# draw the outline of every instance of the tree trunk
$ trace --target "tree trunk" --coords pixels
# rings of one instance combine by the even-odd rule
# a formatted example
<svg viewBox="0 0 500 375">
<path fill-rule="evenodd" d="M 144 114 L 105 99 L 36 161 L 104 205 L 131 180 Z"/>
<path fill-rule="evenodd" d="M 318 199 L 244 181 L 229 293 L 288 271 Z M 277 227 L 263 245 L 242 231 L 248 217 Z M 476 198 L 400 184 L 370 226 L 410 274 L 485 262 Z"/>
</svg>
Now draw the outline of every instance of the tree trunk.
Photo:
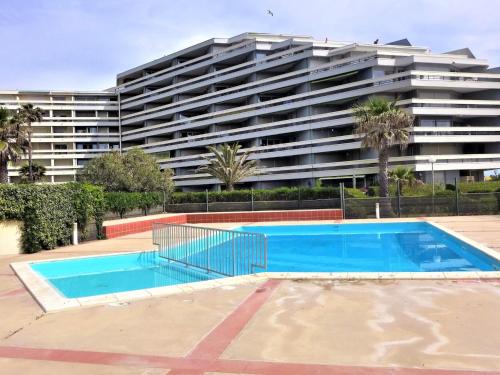
<svg viewBox="0 0 500 375">
<path fill-rule="evenodd" d="M 379 173 L 378 177 L 380 188 L 380 212 L 382 217 L 390 217 L 394 216 L 393 211 L 392 213 L 391 203 L 389 195 L 389 189 L 388 166 L 389 152 L 388 148 L 382 148 L 379 152 Z"/>
<path fill-rule="evenodd" d="M 8 161 L 6 158 L 0 157 L 0 183 L 8 183 Z"/>
<path fill-rule="evenodd" d="M 231 183 L 226 183 L 226 191 L 233 191 L 234 189 L 234 185 Z"/>
<path fill-rule="evenodd" d="M 32 143 L 31 124 L 29 124 L 28 127 L 28 155 L 29 175 L 29 182 L 33 182 L 33 177 L 32 158 Z"/>
<path fill-rule="evenodd" d="M 389 197 L 388 182 L 388 165 L 389 153 L 387 147 L 379 151 L 379 172 L 378 177 L 380 188 L 380 197 L 385 198 Z"/>
</svg>

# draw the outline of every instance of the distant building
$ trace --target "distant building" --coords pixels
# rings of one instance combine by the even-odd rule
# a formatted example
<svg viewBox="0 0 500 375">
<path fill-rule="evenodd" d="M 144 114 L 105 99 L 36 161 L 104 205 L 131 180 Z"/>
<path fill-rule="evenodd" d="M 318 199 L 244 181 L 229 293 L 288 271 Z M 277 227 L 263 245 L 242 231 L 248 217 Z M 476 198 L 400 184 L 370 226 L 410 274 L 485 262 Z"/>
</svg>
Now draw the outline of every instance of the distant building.
<svg viewBox="0 0 500 375">
<path fill-rule="evenodd" d="M 359 186 L 371 182 L 377 173 L 377 154 L 360 148 L 360 142 L 353 133 L 352 105 L 372 95 L 379 95 L 398 100 L 400 105 L 416 116 L 410 144 L 406 150 L 393 149 L 390 164 L 410 166 L 426 181 L 430 181 L 430 171 L 434 166 L 436 183 L 452 183 L 456 177 L 462 180 L 482 180 L 484 170 L 500 168 L 500 70 L 488 68 L 487 60 L 477 59 L 468 48 L 439 54 L 432 53 L 426 48 L 413 46 L 405 39 L 386 44 L 364 44 L 317 40 L 302 36 L 245 33 L 228 39 L 212 39 L 118 74 L 115 92 L 76 93 L 38 92 L 0 92 L 0 104 L 12 108 L 24 101 L 32 102 L 48 112 L 35 137 L 35 158 L 44 161 L 54 182 L 72 179 L 79 167 L 92 157 L 120 145 L 124 151 L 137 146 L 157 156 L 161 166 L 175 169 L 175 184 L 186 191 L 215 188 L 219 181 L 195 171 L 204 161 L 201 155 L 207 154 L 206 145 L 239 142 L 245 149 L 251 148 L 261 170 L 260 174 L 246 180 L 242 186 L 258 188 L 298 185 L 313 186 L 316 180 L 335 184 L 341 181 Z M 16 179 L 16 169 L 12 168 L 12 180 Z"/>
<path fill-rule="evenodd" d="M 43 121 L 39 123 L 33 123 L 33 158 L 34 162 L 44 165 L 47 171 L 46 175 L 51 182 L 63 182 L 74 181 L 78 169 L 82 168 L 89 159 L 113 149 L 119 149 L 118 107 L 117 98 L 114 91 L 108 92 L 103 91 L 89 92 L 42 91 L 0 91 L 0 105 L 9 109 L 15 109 L 26 103 L 32 103 L 43 110 Z M 22 159 L 9 168 L 9 177 L 11 182 L 18 182 L 18 168 L 27 161 Z"/>
</svg>

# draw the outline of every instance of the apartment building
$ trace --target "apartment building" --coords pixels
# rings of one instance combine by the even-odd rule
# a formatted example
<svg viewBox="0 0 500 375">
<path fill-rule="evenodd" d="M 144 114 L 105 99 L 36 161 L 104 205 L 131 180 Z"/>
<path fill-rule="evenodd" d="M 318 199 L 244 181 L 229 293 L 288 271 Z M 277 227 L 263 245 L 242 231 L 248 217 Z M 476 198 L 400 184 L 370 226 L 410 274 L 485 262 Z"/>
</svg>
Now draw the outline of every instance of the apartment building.
<svg viewBox="0 0 500 375">
<path fill-rule="evenodd" d="M 359 137 L 353 134 L 352 105 L 364 101 L 371 95 L 386 96 L 417 117 L 407 150 L 393 149 L 390 164 L 412 167 L 423 180 L 430 181 L 432 169 L 437 183 L 453 183 L 455 178 L 463 180 L 482 180 L 484 171 L 500 168 L 500 69 L 489 69 L 487 60 L 476 58 L 468 48 L 444 53 L 433 53 L 428 48 L 413 46 L 405 39 L 385 44 L 366 44 L 317 40 L 304 36 L 246 33 L 230 38 L 211 39 L 118 74 L 115 92 L 100 93 L 102 100 L 109 101 L 105 109 L 95 108 L 94 124 L 100 123 L 99 112 L 106 111 L 114 115 L 107 118 L 106 126 L 115 138 L 101 142 L 112 148 L 120 144 L 124 151 L 137 146 L 158 157 L 160 165 L 175 170 L 175 184 L 184 190 L 215 189 L 219 181 L 195 171 L 204 161 L 208 145 L 237 142 L 253 152 L 251 158 L 257 161 L 261 173 L 244 181 L 242 186 L 260 188 L 297 185 L 312 186 L 318 180 L 331 185 L 341 181 L 358 186 L 371 183 L 378 170 L 376 152 L 361 148 Z M 88 139 L 93 155 L 100 153 L 100 135 Z M 92 156 L 74 157 L 71 175 Z M 52 94 L 48 92 L 44 109 L 55 111 Z M 76 129 L 79 119 L 73 111 L 68 128 Z M 68 92 L 70 106 L 77 103 L 79 94 Z M 55 142 L 46 141 L 47 154 L 55 150 Z M 47 133 L 52 137 L 57 126 L 45 124 Z M 74 140 L 70 148 L 77 151 L 78 139 Z M 44 162 L 56 165 L 55 160 L 47 157 Z M 52 169 L 55 182 L 58 171 Z M 116 132 L 120 128 L 121 144 Z"/>
<path fill-rule="evenodd" d="M 32 138 L 34 162 L 45 165 L 47 179 L 51 182 L 66 182 L 75 180 L 76 173 L 92 158 L 119 147 L 118 108 L 117 97 L 113 91 L 77 92 L 55 91 L 0 91 L 0 106 L 14 110 L 27 103 L 31 103 L 43 110 L 43 120 L 38 123 L 33 123 L 33 133 Z M 27 161 L 22 159 L 9 167 L 9 180 L 16 183 L 19 179 L 19 167 Z"/>
</svg>

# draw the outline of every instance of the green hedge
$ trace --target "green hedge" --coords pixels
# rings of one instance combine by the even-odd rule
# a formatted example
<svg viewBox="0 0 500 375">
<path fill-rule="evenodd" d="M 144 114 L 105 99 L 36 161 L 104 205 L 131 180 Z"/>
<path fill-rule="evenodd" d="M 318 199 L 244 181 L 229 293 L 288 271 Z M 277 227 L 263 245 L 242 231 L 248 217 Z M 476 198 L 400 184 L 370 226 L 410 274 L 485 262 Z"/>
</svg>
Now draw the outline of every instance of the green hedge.
<svg viewBox="0 0 500 375">
<path fill-rule="evenodd" d="M 275 189 L 257 189 L 253 190 L 253 195 L 254 201 L 274 201 L 295 200 L 299 199 L 304 200 L 327 199 L 336 198 L 340 196 L 338 188 L 331 187 L 295 188 L 284 187 Z M 252 198 L 252 190 L 233 190 L 235 191 L 208 192 L 208 199 L 209 203 L 222 202 L 249 202 Z M 169 198 L 169 203 L 173 204 L 194 203 L 206 203 L 206 192 L 175 192 Z"/>
<path fill-rule="evenodd" d="M 496 192 L 500 191 L 500 181 L 483 181 L 485 182 L 465 183 L 459 183 L 459 191 L 463 193 L 477 193 Z"/>
<path fill-rule="evenodd" d="M 85 228 L 90 218 L 95 218 L 99 233 L 103 233 L 101 229 L 104 210 L 103 192 L 101 188 L 92 185 L 71 183 L 58 185 L 45 184 L 41 185 L 30 184 L 22 185 L 0 185 L 0 219 L 13 220 L 19 220 L 23 222 L 22 241 L 22 247 L 25 252 L 30 253 L 53 248 L 59 245 L 69 244 L 72 236 L 72 225 L 76 221 L 80 228 Z M 82 229 L 83 237 L 86 232 Z"/>
<path fill-rule="evenodd" d="M 102 225 L 106 208 L 106 204 L 104 192 L 102 187 L 86 183 L 69 183 L 68 186 L 72 192 L 73 200 L 80 237 L 83 240 L 87 238 L 87 225 L 90 218 L 94 219 L 96 227 L 98 240 L 103 238 Z"/>
<path fill-rule="evenodd" d="M 142 193 L 136 192 L 109 192 L 105 194 L 106 206 L 107 210 L 117 214 L 122 218 L 123 218 L 126 213 L 135 209 L 142 209 L 144 214 L 147 215 L 149 211 L 152 207 L 158 206 L 163 204 L 163 193 L 157 192 L 146 192 Z"/>
</svg>

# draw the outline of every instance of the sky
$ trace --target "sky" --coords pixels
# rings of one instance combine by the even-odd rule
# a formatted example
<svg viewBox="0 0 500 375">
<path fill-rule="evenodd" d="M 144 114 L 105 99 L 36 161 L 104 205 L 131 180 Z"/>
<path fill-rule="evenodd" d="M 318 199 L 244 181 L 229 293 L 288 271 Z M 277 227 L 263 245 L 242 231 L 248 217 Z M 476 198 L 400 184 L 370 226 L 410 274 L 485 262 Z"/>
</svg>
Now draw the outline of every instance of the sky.
<svg viewBox="0 0 500 375">
<path fill-rule="evenodd" d="M 500 66 L 500 0 L 274 0 L 7 0 L 0 0 L 0 89 L 102 90 L 113 86 L 118 73 L 199 42 L 215 37 L 230 37 L 247 31 L 286 34 L 309 35 L 321 40 L 372 42 L 378 38 L 382 44 L 407 37 L 413 45 L 430 47 L 433 52 L 444 52 L 468 46 L 477 57 L 488 59 L 491 67 Z M 275 16 L 267 14 L 269 8 Z"/>
</svg>

